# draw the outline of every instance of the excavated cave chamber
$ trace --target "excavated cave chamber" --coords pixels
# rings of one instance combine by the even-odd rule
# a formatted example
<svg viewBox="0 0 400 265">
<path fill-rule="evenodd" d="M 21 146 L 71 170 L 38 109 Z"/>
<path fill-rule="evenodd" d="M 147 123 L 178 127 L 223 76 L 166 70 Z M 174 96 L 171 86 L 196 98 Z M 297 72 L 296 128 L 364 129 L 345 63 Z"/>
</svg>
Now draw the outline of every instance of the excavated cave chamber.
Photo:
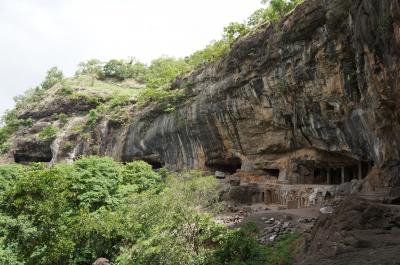
<svg viewBox="0 0 400 265">
<path fill-rule="evenodd" d="M 13 156 L 15 163 L 25 164 L 33 162 L 51 162 L 53 158 L 53 154 L 51 148 L 51 141 L 43 141 L 26 140 L 18 142 L 14 151 Z"/>
</svg>

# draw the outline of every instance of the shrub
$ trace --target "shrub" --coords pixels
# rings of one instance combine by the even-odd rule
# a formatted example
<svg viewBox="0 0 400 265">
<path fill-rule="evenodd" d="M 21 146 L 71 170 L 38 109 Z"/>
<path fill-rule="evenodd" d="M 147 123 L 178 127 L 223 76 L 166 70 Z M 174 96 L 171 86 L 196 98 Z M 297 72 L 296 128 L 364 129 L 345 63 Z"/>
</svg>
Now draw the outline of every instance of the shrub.
<svg viewBox="0 0 400 265">
<path fill-rule="evenodd" d="M 104 77 L 111 78 L 115 78 L 121 80 L 123 80 L 127 78 L 129 74 L 128 71 L 128 69 L 125 63 L 121 60 L 117 60 L 113 59 L 114 60 L 111 60 L 104 65 L 103 70 Z"/>
<path fill-rule="evenodd" d="M 119 107 L 129 105 L 127 104 L 131 103 L 131 99 L 130 96 L 126 95 L 117 95 L 112 98 L 108 104 L 111 109 L 113 109 Z"/>
<path fill-rule="evenodd" d="M 204 49 L 196 52 L 189 56 L 186 60 L 190 66 L 194 69 L 201 67 L 205 65 L 213 62 L 220 58 L 229 51 L 229 44 L 227 41 L 223 40 L 218 40 L 220 41 L 215 41 L 210 44 Z"/>
<path fill-rule="evenodd" d="M 48 70 L 47 74 L 44 81 L 41 84 L 41 89 L 43 90 L 47 90 L 49 89 L 59 82 L 61 82 L 62 81 L 64 76 L 63 75 L 62 71 L 60 70 L 56 67 L 52 67 L 52 68 Z"/>
<path fill-rule="evenodd" d="M 106 108 L 104 105 L 99 105 L 98 107 L 89 111 L 88 118 L 86 125 L 86 127 L 90 128 L 94 128 L 100 120 L 101 119 L 104 112 L 105 112 Z"/>
<path fill-rule="evenodd" d="M 68 153 L 72 151 L 73 151 L 73 150 L 75 146 L 72 142 L 66 142 L 64 143 L 63 143 L 62 147 L 62 151 L 66 153 Z"/>
<path fill-rule="evenodd" d="M 133 78 L 139 81 L 144 81 L 145 77 L 147 73 L 147 69 L 146 65 L 140 62 L 133 58 L 132 57 L 129 61 L 119 60 L 114 59 L 109 61 L 103 66 L 100 78 L 113 78 L 117 79 L 121 81 L 126 79 Z"/>
<path fill-rule="evenodd" d="M 131 114 L 129 110 L 127 109 L 121 108 L 119 108 L 115 110 L 111 112 L 111 113 L 109 116 L 109 120 L 117 124 L 122 125 L 127 125 L 131 120 Z"/>
<path fill-rule="evenodd" d="M 4 142 L 0 144 L 0 154 L 5 154 L 7 153 L 11 150 L 12 146 L 12 142 L 11 144 L 8 140 L 7 142 Z"/>
<path fill-rule="evenodd" d="M 161 184 L 161 176 L 156 173 L 152 170 L 152 166 L 143 161 L 135 161 L 130 163 L 126 164 L 122 172 L 123 177 L 126 184 L 131 185 L 136 185 L 136 192 L 141 192 L 152 189 L 158 189 Z"/>
<path fill-rule="evenodd" d="M 236 40 L 240 37 L 243 36 L 249 32 L 250 28 L 244 23 L 233 22 L 224 28 L 224 39 L 225 39 L 230 43 L 234 42 Z"/>
<path fill-rule="evenodd" d="M 0 192 L 2 193 L 11 188 L 13 182 L 18 178 L 24 174 L 24 170 L 23 166 L 15 164 L 11 164 L 13 165 L 1 165 L 0 168 Z"/>
<path fill-rule="evenodd" d="M 23 120 L 25 119 L 18 119 L 16 110 L 14 109 L 15 110 L 8 111 L 4 114 L 0 121 L 1 126 L 0 129 L 0 153 L 4 154 L 5 153 L 10 149 L 12 144 L 9 141 L 12 135 L 16 133 L 20 128 L 25 127 L 29 127 L 33 125 L 33 120 L 30 118 Z"/>
<path fill-rule="evenodd" d="M 185 95 L 183 92 L 175 90 L 171 90 L 155 89 L 149 88 L 144 90 L 138 95 L 137 102 L 139 106 L 142 106 L 150 102 L 164 103 L 165 104 L 161 107 L 164 109 L 171 107 L 167 104 L 171 103 L 175 103 L 179 101 L 181 99 L 185 97 Z"/>
<path fill-rule="evenodd" d="M 266 264 L 267 259 L 265 253 L 264 247 L 258 243 L 255 236 L 257 232 L 256 226 L 252 223 L 247 223 L 244 227 L 228 231 L 223 237 L 220 243 L 220 247 L 213 253 L 213 264 L 217 264 L 248 265 L 262 265 Z"/>
<path fill-rule="evenodd" d="M 50 126 L 45 127 L 38 135 L 40 139 L 45 141 L 54 140 L 56 137 L 58 133 L 58 128 L 52 125 L 48 125 Z"/>
<path fill-rule="evenodd" d="M 92 75 L 98 78 L 104 75 L 103 69 L 103 65 L 104 65 L 100 60 L 96 59 L 90 59 L 90 60 L 83 62 L 79 63 L 78 68 L 77 72 L 76 70 L 76 75 Z"/>
<path fill-rule="evenodd" d="M 263 23 L 276 21 L 282 17 L 287 13 L 291 11 L 298 5 L 305 0 L 262 0 L 262 4 L 270 4 L 266 8 L 262 8 L 257 10 L 249 17 L 247 22 L 248 26 L 253 27 L 257 26 Z"/>
<path fill-rule="evenodd" d="M 73 94 L 74 92 L 74 90 L 70 87 L 64 84 L 62 84 L 62 86 L 57 92 L 58 95 L 63 96 L 68 96 Z"/>
<path fill-rule="evenodd" d="M 147 74 L 145 80 L 148 88 L 167 88 L 170 84 L 177 76 L 182 74 L 190 70 L 190 65 L 182 59 L 178 59 L 171 57 L 162 57 L 152 61 L 150 66 L 149 66 Z"/>
<path fill-rule="evenodd" d="M 67 115 L 64 113 L 58 113 L 60 114 L 55 114 L 51 117 L 56 120 L 57 120 L 63 125 L 64 125 L 68 122 L 69 118 L 68 115 Z"/>
<path fill-rule="evenodd" d="M 272 245 L 268 245 L 265 252 L 267 257 L 268 264 L 274 265 L 287 264 L 293 264 L 294 255 L 296 252 L 296 242 L 300 236 L 296 232 L 292 234 L 286 234 L 280 237 L 280 239 Z"/>
</svg>

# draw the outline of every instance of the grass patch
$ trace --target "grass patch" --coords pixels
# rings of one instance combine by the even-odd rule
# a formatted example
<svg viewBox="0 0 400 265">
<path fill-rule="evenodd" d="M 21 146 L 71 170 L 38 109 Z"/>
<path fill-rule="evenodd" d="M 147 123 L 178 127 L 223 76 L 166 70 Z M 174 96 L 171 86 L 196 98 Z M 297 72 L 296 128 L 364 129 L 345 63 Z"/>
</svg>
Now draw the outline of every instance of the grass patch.
<svg viewBox="0 0 400 265">
<path fill-rule="evenodd" d="M 273 244 L 266 246 L 266 255 L 268 260 L 267 264 L 272 265 L 279 265 L 283 264 L 288 265 L 293 264 L 294 259 L 294 255 L 296 251 L 296 242 L 300 236 L 297 232 L 292 234 L 286 234 L 281 237 L 278 241 Z"/>
<path fill-rule="evenodd" d="M 95 95 L 99 97 L 110 98 L 110 97 L 121 96 L 133 97 L 139 94 L 142 88 L 134 88 L 132 87 L 119 85 L 113 82 L 110 82 L 98 80 L 90 76 L 85 75 L 81 75 L 71 78 L 65 79 L 65 85 L 74 89 L 76 94 L 78 92 L 88 94 Z"/>
</svg>

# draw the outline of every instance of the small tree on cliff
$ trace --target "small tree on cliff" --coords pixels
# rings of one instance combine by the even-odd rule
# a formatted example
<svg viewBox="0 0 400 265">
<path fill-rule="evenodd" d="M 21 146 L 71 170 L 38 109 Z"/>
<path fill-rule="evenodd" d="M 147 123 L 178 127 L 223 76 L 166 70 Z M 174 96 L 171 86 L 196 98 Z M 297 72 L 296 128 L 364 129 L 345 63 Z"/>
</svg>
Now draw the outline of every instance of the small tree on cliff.
<svg viewBox="0 0 400 265">
<path fill-rule="evenodd" d="M 250 27 L 255 26 L 267 22 L 275 21 L 294 9 L 298 5 L 304 0 L 262 0 L 261 2 L 266 5 L 269 5 L 265 8 L 262 8 L 257 10 L 250 16 L 248 20 L 248 24 Z"/>
<path fill-rule="evenodd" d="M 53 67 L 47 71 L 47 74 L 44 81 L 42 82 L 41 87 L 44 90 L 50 89 L 52 87 L 57 83 L 61 81 L 64 77 L 63 72 L 56 67 Z"/>
</svg>

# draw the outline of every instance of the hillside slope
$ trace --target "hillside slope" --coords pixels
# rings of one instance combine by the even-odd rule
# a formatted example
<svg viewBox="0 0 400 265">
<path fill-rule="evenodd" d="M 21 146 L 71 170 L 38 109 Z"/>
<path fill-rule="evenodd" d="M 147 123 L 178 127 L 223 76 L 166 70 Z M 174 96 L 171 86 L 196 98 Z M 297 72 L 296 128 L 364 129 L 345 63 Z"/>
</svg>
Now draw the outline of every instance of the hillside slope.
<svg viewBox="0 0 400 265">
<path fill-rule="evenodd" d="M 99 91 L 91 93 L 91 85 L 69 84 L 79 96 L 56 96 L 18 113 L 20 118 L 33 119 L 34 125 L 14 136 L 14 146 L 7 157 L 17 162 L 70 160 L 85 154 L 107 155 L 124 162 L 140 159 L 147 161 L 155 167 L 165 166 L 172 169 L 194 168 L 216 170 L 233 173 L 239 169 L 243 172 L 255 172 L 259 170 L 279 170 L 279 181 L 290 182 L 297 178 L 301 171 L 298 161 L 320 161 L 331 160 L 373 163 L 376 168 L 369 175 L 368 187 L 372 189 L 386 189 L 393 196 L 400 196 L 399 157 L 399 86 L 400 6 L 398 1 L 358 0 L 354 1 L 338 0 L 307 0 L 278 23 L 265 25 L 235 43 L 228 54 L 219 61 L 178 79 L 174 83 L 172 89 L 184 92 L 184 96 L 174 101 L 172 109 L 155 102 L 143 105 L 137 102 L 134 97 L 109 105 L 89 127 L 88 122 L 96 113 L 90 110 L 107 101 L 106 95 L 99 96 Z M 42 139 L 32 136 L 51 124 L 60 128 L 54 138 Z M 57 119 L 51 118 L 63 113 L 70 117 L 64 126 Z M 136 93 L 134 89 L 128 89 L 129 97 Z M 119 93 L 124 90 L 116 89 L 106 93 Z M 78 90 L 86 91 L 84 97 Z"/>
</svg>

